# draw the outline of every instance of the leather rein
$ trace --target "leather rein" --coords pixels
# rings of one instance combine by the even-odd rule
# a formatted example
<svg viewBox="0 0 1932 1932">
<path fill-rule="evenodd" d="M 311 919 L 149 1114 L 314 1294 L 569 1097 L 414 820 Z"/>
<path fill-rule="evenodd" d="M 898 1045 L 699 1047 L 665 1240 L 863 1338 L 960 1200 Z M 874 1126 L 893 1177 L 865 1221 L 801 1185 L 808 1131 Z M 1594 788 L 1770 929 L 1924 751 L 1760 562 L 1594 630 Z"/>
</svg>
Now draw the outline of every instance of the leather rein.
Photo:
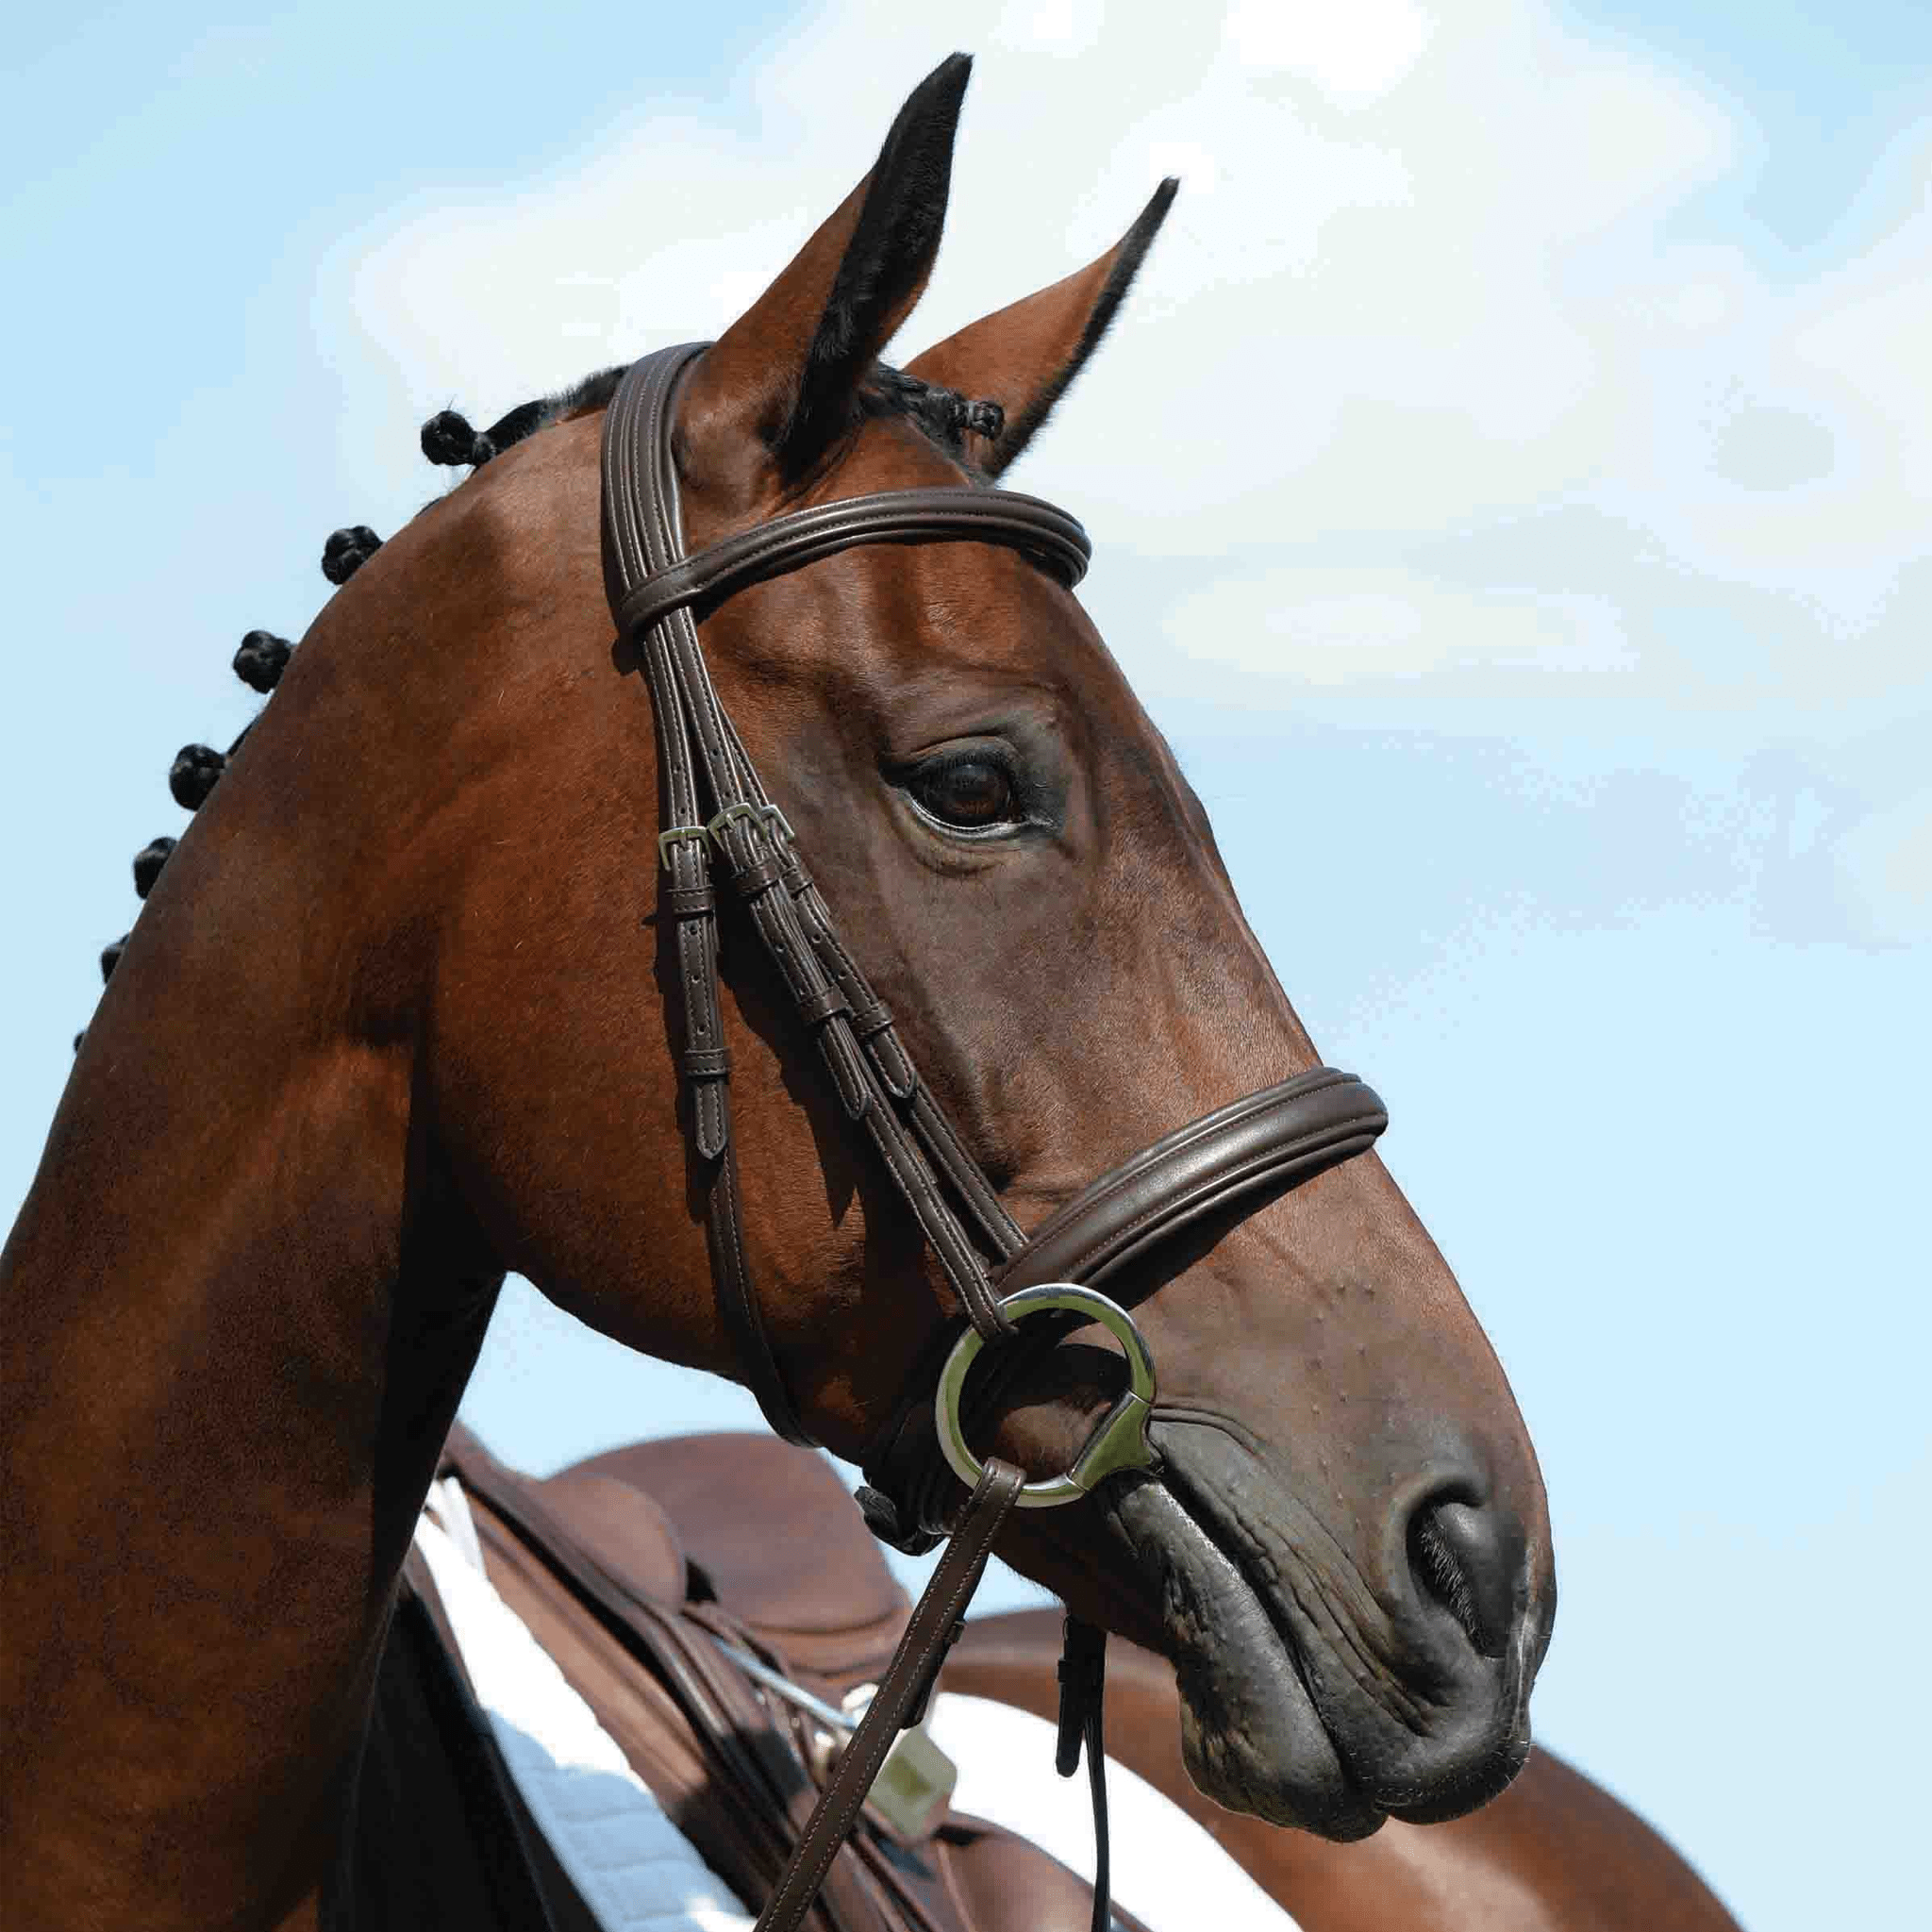
<svg viewBox="0 0 1932 1932">
<path fill-rule="evenodd" d="M 813 1447 L 767 1336 L 746 1260 L 719 988 L 719 881 L 742 903 L 777 980 L 816 1047 L 844 1117 L 867 1136 L 934 1253 L 965 1322 L 947 1357 L 918 1364 L 908 1398 L 868 1452 L 861 1505 L 875 1534 L 915 1553 L 952 1537 L 862 1726 L 845 1749 L 758 1929 L 789 1932 L 801 1921 L 900 1728 L 916 1722 L 1008 1511 L 1074 1502 L 1115 1471 L 1158 1467 L 1144 1432 L 1155 1391 L 1153 1360 L 1131 1317 L 1095 1286 L 1188 1224 L 1241 1200 L 1250 1214 L 1291 1186 L 1370 1147 L 1388 1123 L 1381 1101 L 1357 1077 L 1322 1067 L 1241 1098 L 1170 1134 L 1091 1183 L 1027 1236 L 1012 1219 L 900 1041 L 891 1017 L 855 960 L 716 692 L 703 653 L 693 607 L 861 543 L 966 541 L 1008 546 L 1070 589 L 1085 575 L 1091 545 L 1077 520 L 1032 495 L 968 485 L 880 492 L 791 512 L 686 556 L 673 437 L 679 382 L 706 343 L 658 350 L 630 367 L 606 414 L 602 520 L 608 592 L 621 636 L 636 643 L 651 695 L 662 796 L 659 892 L 682 986 L 677 1058 L 687 1089 L 714 1288 L 743 1374 L 772 1428 L 788 1441 Z M 1015 1338 L 1021 1319 L 1039 1314 L 1100 1322 L 1126 1352 L 1131 1381 L 1066 1475 L 1031 1485 L 1009 1464 L 974 1456 L 960 1408 L 974 1354 Z M 1100 1840 L 1094 1926 L 1108 1925 L 1101 1704 L 1102 1634 L 1070 1617 L 1058 1766 L 1070 1775 L 1086 1746 Z M 998 1395 L 998 1371 L 975 1378 L 975 1421 Z"/>
</svg>

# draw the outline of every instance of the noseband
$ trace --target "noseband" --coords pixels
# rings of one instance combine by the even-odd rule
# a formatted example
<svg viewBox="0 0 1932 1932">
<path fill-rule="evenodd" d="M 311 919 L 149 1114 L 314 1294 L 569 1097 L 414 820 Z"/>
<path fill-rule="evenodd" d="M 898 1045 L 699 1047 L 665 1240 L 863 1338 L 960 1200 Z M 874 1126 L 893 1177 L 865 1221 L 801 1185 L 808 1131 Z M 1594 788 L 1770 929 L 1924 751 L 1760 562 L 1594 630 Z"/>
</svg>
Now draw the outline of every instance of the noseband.
<svg viewBox="0 0 1932 1932">
<path fill-rule="evenodd" d="M 947 1356 L 920 1364 L 906 1403 L 866 1454 L 868 1522 L 885 1539 L 916 1552 L 952 1530 L 955 1542 L 926 1595 L 870 1716 L 883 1740 L 915 1712 L 1008 1509 L 1074 1501 L 1108 1474 L 1158 1463 L 1143 1429 L 1154 1394 L 1153 1360 L 1131 1317 L 1095 1287 L 1188 1225 L 1240 1202 L 1249 1215 L 1297 1183 L 1370 1147 L 1388 1123 L 1381 1101 L 1355 1076 L 1322 1067 L 1236 1100 L 1167 1136 L 1091 1183 L 1028 1236 L 1019 1228 L 907 1053 L 891 1017 L 849 951 L 713 687 L 699 639 L 694 608 L 861 543 L 969 541 L 1005 545 L 1070 589 L 1084 576 L 1091 546 L 1075 518 L 1031 495 L 968 485 L 875 493 L 785 514 L 687 557 L 672 435 L 679 379 L 707 345 L 691 343 L 651 354 L 627 371 L 607 413 L 603 445 L 603 525 L 607 587 L 621 636 L 637 643 L 651 693 L 662 793 L 659 907 L 672 930 L 682 996 L 678 1059 L 689 1095 L 713 1283 L 743 1374 L 772 1428 L 789 1441 L 811 1445 L 765 1331 L 746 1264 L 719 993 L 717 876 L 744 905 L 776 976 L 819 1053 L 845 1118 L 866 1134 L 934 1252 L 965 1321 Z M 960 1406 L 972 1357 L 986 1344 L 1011 1342 L 1021 1318 L 1037 1313 L 1100 1321 L 1124 1343 L 1132 1382 L 1066 1475 L 1026 1486 L 1009 1466 L 973 1456 Z M 862 1730 L 821 1807 L 850 1815 L 814 1819 L 760 1927 L 797 1922 L 870 1782 Z M 1096 1661 L 1083 1717 L 1091 1774 L 1100 1766 Z M 998 1372 L 976 1378 L 981 1415 L 999 1392 Z M 1063 1704 L 1061 1768 L 1077 1763 L 1081 1731 L 1068 1751 Z M 957 1474 L 973 1492 L 962 1518 Z"/>
</svg>

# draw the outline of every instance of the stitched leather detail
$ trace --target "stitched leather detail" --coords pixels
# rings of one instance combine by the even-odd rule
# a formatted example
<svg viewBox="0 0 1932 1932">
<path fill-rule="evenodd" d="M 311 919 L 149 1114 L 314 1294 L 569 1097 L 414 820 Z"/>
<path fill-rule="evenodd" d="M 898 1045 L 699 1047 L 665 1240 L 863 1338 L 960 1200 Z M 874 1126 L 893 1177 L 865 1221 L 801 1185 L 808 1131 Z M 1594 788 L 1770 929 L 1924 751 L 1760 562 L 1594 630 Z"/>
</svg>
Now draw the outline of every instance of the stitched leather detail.
<svg viewBox="0 0 1932 1932">
<path fill-rule="evenodd" d="M 731 882 L 734 890 L 741 898 L 748 901 L 778 885 L 788 868 L 788 862 L 777 857 L 768 855 L 753 861 L 733 874 Z"/>
<path fill-rule="evenodd" d="M 1242 1193 L 1280 1181 L 1303 1179 L 1364 1149 L 1386 1128 L 1388 1116 L 1378 1097 L 1355 1075 L 1321 1067 L 1232 1103 L 1177 1130 L 1096 1181 L 1036 1229 L 1024 1249 L 999 1273 L 998 1285 L 1003 1294 L 1043 1282 L 1068 1280 L 1093 1286 L 1146 1247 Z"/>
<path fill-rule="evenodd" d="M 819 1024 L 838 1014 L 849 1013 L 849 1005 L 842 991 L 835 984 L 828 984 L 818 992 L 800 1002 L 800 1015 L 809 1024 Z"/>
<path fill-rule="evenodd" d="M 666 886 L 659 891 L 659 903 L 662 910 L 675 920 L 711 916 L 716 911 L 715 891 L 707 883 L 699 886 L 684 888 Z"/>
<path fill-rule="evenodd" d="M 864 541 L 991 541 L 1017 549 L 1070 588 L 1081 580 L 1091 558 L 1091 543 L 1077 520 L 1041 499 L 1009 491 L 943 488 L 891 491 L 819 506 L 770 520 L 698 554 L 660 567 L 624 596 L 615 612 L 621 630 L 627 636 L 703 599 L 708 605 L 746 583 L 797 569 Z"/>
</svg>

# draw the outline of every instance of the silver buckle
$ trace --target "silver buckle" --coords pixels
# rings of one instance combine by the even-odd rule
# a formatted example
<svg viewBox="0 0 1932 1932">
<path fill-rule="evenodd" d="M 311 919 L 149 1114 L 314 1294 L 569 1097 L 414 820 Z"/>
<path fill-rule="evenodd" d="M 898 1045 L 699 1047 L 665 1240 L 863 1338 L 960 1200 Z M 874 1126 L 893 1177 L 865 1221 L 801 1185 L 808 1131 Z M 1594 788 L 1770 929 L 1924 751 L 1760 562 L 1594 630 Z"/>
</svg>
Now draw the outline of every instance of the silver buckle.
<svg viewBox="0 0 1932 1932">
<path fill-rule="evenodd" d="M 747 801 L 735 801 L 717 812 L 707 824 L 705 828 L 715 844 L 719 840 L 723 829 L 741 818 L 757 824 L 762 823 L 763 815 L 760 808 Z"/>
<path fill-rule="evenodd" d="M 761 826 L 774 841 L 795 842 L 794 834 L 782 810 L 774 804 L 760 805 L 741 800 L 728 805 L 713 816 L 704 828 L 715 844 L 723 828 L 741 819 Z"/>
<path fill-rule="evenodd" d="M 690 840 L 706 841 L 710 835 L 708 827 L 701 824 L 672 826 L 658 835 L 660 868 L 668 868 L 670 863 L 670 848 L 678 841 Z"/>
<path fill-rule="evenodd" d="M 1070 1283 L 1051 1283 L 1018 1291 L 998 1304 L 1014 1322 L 1058 1309 L 1081 1314 L 1106 1327 L 1124 1345 L 1129 1371 L 1129 1386 L 1096 1427 L 1070 1469 L 1058 1476 L 1024 1485 L 1015 1502 L 1019 1508 L 1050 1508 L 1078 1500 L 1110 1474 L 1158 1466 L 1158 1457 L 1144 1432 L 1157 1388 L 1151 1352 L 1129 1313 L 1099 1292 Z M 967 1374 L 985 1342 L 977 1329 L 968 1327 L 955 1345 L 941 1374 L 935 1397 L 935 1418 L 940 1446 L 953 1471 L 972 1489 L 985 1471 L 966 1441 L 959 1416 L 959 1401 Z"/>
</svg>

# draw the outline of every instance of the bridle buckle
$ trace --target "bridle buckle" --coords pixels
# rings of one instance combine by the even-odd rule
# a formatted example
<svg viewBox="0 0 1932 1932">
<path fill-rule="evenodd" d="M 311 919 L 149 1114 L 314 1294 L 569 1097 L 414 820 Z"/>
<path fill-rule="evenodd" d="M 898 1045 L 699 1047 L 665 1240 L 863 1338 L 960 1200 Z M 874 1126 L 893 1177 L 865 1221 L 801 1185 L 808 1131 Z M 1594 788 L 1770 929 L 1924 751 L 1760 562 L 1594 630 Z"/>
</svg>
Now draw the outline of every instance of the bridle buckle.
<svg viewBox="0 0 1932 1932">
<path fill-rule="evenodd" d="M 681 841 L 706 841 L 712 836 L 708 826 L 701 824 L 671 826 L 658 834 L 658 847 L 659 856 L 660 869 L 668 868 L 671 862 L 670 855 L 672 846 Z"/>
<path fill-rule="evenodd" d="M 724 828 L 741 819 L 762 827 L 775 842 L 796 842 L 792 829 L 781 809 L 774 804 L 758 804 L 741 800 L 727 805 L 711 818 L 702 829 L 716 845 Z"/>
</svg>

